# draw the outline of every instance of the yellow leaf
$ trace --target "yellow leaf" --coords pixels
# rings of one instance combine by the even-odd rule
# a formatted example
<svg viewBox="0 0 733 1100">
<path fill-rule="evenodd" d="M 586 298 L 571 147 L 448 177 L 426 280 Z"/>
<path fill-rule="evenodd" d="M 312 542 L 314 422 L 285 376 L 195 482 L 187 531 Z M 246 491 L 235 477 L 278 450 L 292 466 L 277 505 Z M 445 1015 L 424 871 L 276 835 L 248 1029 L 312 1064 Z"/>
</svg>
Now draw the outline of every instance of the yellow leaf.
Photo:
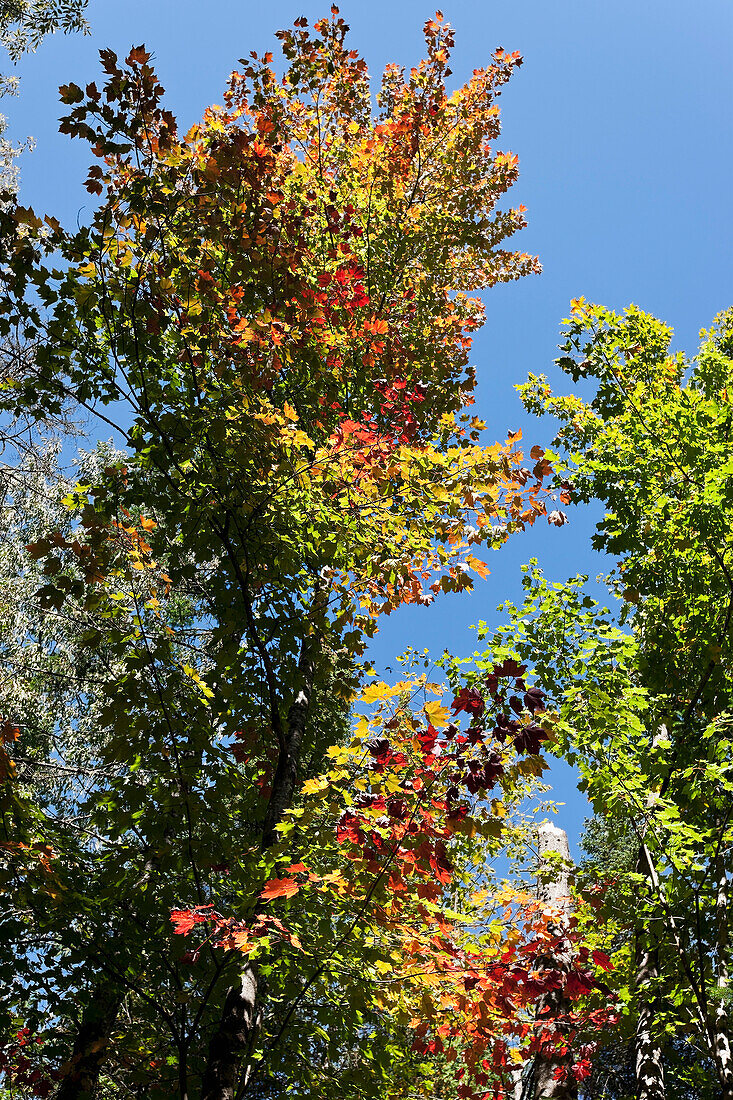
<svg viewBox="0 0 733 1100">
<path fill-rule="evenodd" d="M 368 685 L 363 690 L 361 694 L 362 701 L 368 704 L 380 701 L 390 697 L 391 691 L 388 685 L 383 682 L 378 682 Z"/>
<path fill-rule="evenodd" d="M 293 441 L 296 446 L 313 448 L 314 445 L 312 439 L 304 432 L 300 430 L 296 430 L 293 435 Z"/>
<path fill-rule="evenodd" d="M 442 706 L 440 702 L 436 701 L 430 701 L 424 705 L 423 709 L 430 723 L 435 726 L 441 725 L 449 720 L 449 711 L 447 707 Z"/>
<path fill-rule="evenodd" d="M 325 776 L 319 776 L 319 777 L 308 779 L 303 785 L 302 790 L 304 794 L 316 794 L 326 789 L 329 785 L 329 779 Z"/>
</svg>

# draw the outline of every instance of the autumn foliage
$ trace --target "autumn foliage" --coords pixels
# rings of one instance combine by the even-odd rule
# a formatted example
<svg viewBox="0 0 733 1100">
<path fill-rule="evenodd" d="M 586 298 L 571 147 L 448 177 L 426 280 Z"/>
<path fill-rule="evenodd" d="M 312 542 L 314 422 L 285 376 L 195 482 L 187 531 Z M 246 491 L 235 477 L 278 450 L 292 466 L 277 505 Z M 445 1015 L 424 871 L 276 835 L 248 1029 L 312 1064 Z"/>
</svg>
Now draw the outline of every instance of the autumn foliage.
<svg viewBox="0 0 733 1100">
<path fill-rule="evenodd" d="M 543 767 L 538 756 L 553 724 L 524 666 L 501 659 L 481 682 L 453 686 L 452 722 L 439 688 L 416 676 L 391 688 L 367 683 L 365 650 L 382 614 L 464 590 L 489 572 L 477 548 L 495 548 L 546 513 L 549 461 L 534 447 L 525 466 L 518 433 L 487 446 L 472 405 L 471 337 L 484 319 L 478 291 L 538 270 L 537 260 L 503 245 L 524 223 L 523 210 L 496 206 L 517 179 L 517 156 L 498 151 L 498 94 L 522 59 L 500 51 L 459 90 L 446 90 L 453 34 L 439 15 L 425 25 L 427 57 L 408 74 L 388 66 L 373 110 L 365 62 L 345 44 L 346 27 L 335 8 L 330 19 L 279 34 L 287 66 L 279 78 L 268 54 L 243 60 L 219 105 L 182 135 L 142 46 L 122 63 L 103 50 L 104 85 L 64 86 L 62 131 L 89 143 L 95 158 L 86 186 L 98 203 L 89 224 L 71 232 L 16 205 L 0 212 L 12 262 L 2 272 L 0 333 L 33 343 L 33 366 L 1 391 L 5 410 L 49 418 L 70 404 L 114 427 L 125 447 L 65 497 L 66 529 L 40 532 L 25 552 L 44 572 L 38 613 L 77 624 L 100 709 L 90 742 L 74 750 L 78 781 L 61 785 L 36 818 L 14 792 L 9 748 L 1 796 L 15 800 L 7 827 L 16 949 L 26 968 L 18 1008 L 44 1014 L 64 1100 L 111 1081 L 158 1095 L 224 1100 L 288 1086 L 307 1096 L 430 1095 L 437 1080 L 465 1099 L 506 1096 L 515 1066 L 605 1018 L 579 1003 L 597 987 L 595 966 L 571 925 L 524 894 L 489 886 L 488 866 L 522 827 L 520 803 Z M 32 963 L 39 935 L 58 953 L 39 994 Z M 562 988 L 564 1019 L 542 1012 L 543 996 Z M 56 741 L 33 742 L 35 757 L 53 766 Z M 45 859 L 52 848 L 45 879 L 24 864 Z"/>
</svg>

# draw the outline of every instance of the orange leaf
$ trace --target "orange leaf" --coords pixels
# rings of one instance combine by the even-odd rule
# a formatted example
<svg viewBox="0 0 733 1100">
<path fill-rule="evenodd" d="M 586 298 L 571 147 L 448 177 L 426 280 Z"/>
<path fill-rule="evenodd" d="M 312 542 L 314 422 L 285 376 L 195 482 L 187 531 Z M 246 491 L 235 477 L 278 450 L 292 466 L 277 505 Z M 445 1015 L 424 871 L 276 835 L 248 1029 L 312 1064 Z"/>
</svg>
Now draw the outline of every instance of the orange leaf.
<svg viewBox="0 0 733 1100">
<path fill-rule="evenodd" d="M 279 897 L 291 897 L 298 891 L 299 885 L 294 878 L 284 878 L 282 879 L 272 879 L 266 884 L 260 895 L 263 900 L 273 899 Z"/>
<path fill-rule="evenodd" d="M 471 555 L 466 556 L 466 564 L 476 572 L 484 579 L 486 579 L 490 572 L 490 570 L 487 564 Z"/>
</svg>

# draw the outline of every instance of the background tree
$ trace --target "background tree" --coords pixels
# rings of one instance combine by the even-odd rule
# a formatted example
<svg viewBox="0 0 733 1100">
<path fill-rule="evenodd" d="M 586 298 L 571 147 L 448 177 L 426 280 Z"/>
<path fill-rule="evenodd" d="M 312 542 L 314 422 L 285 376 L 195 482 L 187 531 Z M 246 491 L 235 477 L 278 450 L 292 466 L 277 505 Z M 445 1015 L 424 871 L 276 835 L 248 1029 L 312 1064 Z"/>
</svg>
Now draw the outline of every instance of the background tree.
<svg viewBox="0 0 733 1100">
<path fill-rule="evenodd" d="M 544 378 L 531 378 L 522 393 L 529 409 L 553 414 L 562 422 L 556 443 L 563 450 L 578 500 L 601 499 L 608 509 L 593 542 L 617 560 L 609 582 L 621 603 L 622 628 L 583 591 L 581 581 L 551 586 L 535 570 L 527 572 L 528 603 L 513 625 L 523 634 L 517 650 L 531 659 L 559 709 L 558 749 L 581 768 L 583 784 L 609 838 L 624 837 L 625 860 L 614 854 L 614 865 L 599 868 L 607 887 L 600 907 L 624 983 L 618 991 L 627 1005 L 628 1027 L 636 1030 L 636 1095 L 643 1098 L 694 1093 L 731 1096 L 729 1020 L 730 732 L 730 625 L 733 601 L 730 561 L 730 393 L 733 345 L 731 312 L 719 315 L 692 364 L 669 350 L 671 330 L 632 306 L 621 316 L 581 301 L 575 302 L 559 364 L 574 380 L 591 379 L 597 384 L 593 398 L 555 397 Z"/>
<path fill-rule="evenodd" d="M 78 31 L 87 32 L 88 26 L 84 17 L 87 0 L 0 0 L 0 45 L 6 50 L 10 60 L 15 64 L 24 53 L 34 51 L 47 34 L 60 30 L 66 33 Z M 20 150 L 4 137 L 8 119 L 0 114 L 0 192 L 15 191 L 17 187 L 17 169 L 15 159 Z M 18 79 L 6 74 L 0 74 L 0 96 L 17 93 Z"/>
</svg>

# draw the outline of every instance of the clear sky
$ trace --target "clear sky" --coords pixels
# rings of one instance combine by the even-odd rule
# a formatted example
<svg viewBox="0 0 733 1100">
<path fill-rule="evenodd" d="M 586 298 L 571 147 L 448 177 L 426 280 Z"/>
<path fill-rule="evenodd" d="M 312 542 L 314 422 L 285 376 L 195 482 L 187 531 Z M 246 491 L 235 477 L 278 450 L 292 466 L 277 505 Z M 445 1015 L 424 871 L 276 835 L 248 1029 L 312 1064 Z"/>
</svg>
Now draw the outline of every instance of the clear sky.
<svg viewBox="0 0 733 1100">
<path fill-rule="evenodd" d="M 479 380 L 478 409 L 496 438 L 521 425 L 528 443 L 548 441 L 549 426 L 523 417 L 514 387 L 530 370 L 552 372 L 559 323 L 578 294 L 618 309 L 632 301 L 674 326 L 676 347 L 694 350 L 699 329 L 733 301 L 731 177 L 733 173 L 733 5 L 727 0 L 631 0 L 446 0 L 443 11 L 457 31 L 453 79 L 461 83 L 499 47 L 522 52 L 525 62 L 502 96 L 503 147 L 519 154 L 521 176 L 511 198 L 528 206 L 529 228 L 514 240 L 522 249 L 540 254 L 544 274 L 493 290 L 486 296 L 488 323 L 473 345 Z M 311 21 L 329 11 L 330 0 L 266 3 L 235 0 L 92 0 L 89 9 L 92 36 L 54 37 L 19 65 L 21 98 L 3 102 L 15 140 L 34 135 L 36 150 L 22 158 L 22 202 L 68 223 L 83 217 L 91 199 L 82 186 L 89 157 L 83 146 L 57 134 L 58 84 L 99 79 L 97 49 L 110 46 L 121 55 L 142 42 L 151 50 L 171 108 L 184 126 L 194 122 L 208 103 L 220 101 L 227 74 L 250 49 L 278 51 L 273 32 L 303 14 Z M 519 563 L 537 555 L 551 579 L 604 568 L 588 549 L 594 515 L 574 510 L 570 525 L 558 530 L 543 523 L 490 558 L 492 574 L 470 597 L 448 598 L 430 608 L 397 615 L 384 626 L 374 652 L 382 665 L 408 644 L 468 654 L 474 646 L 469 626 L 480 618 L 496 621 L 494 609 L 501 600 L 518 594 Z M 416 0 L 342 0 L 340 10 L 352 28 L 350 37 L 376 75 L 389 60 L 411 66 L 421 57 L 422 25 L 435 8 Z M 566 768 L 556 766 L 552 773 L 557 795 L 568 803 L 559 820 L 576 840 L 586 808 Z"/>
</svg>

